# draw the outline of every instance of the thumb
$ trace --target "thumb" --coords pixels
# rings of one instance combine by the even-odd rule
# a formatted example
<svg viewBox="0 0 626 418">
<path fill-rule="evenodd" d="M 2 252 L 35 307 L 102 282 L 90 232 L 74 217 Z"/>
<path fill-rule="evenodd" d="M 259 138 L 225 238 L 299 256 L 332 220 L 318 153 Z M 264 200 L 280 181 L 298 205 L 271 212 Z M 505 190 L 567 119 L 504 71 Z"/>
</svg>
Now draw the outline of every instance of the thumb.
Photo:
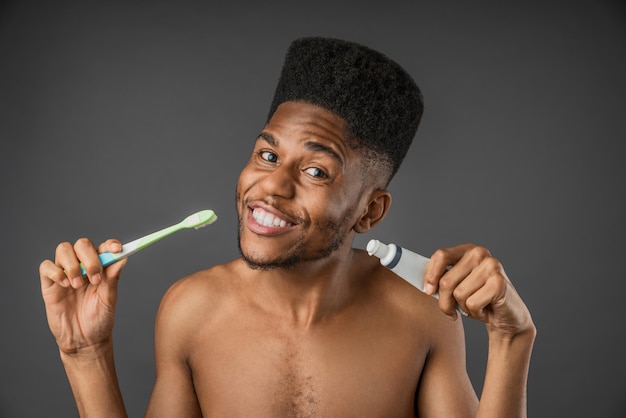
<svg viewBox="0 0 626 418">
<path fill-rule="evenodd" d="M 103 273 L 103 280 L 109 284 L 118 282 L 122 270 L 127 262 L 127 258 L 124 258 L 104 268 Z M 101 244 L 98 248 L 98 253 L 106 252 L 117 253 L 122 251 L 122 244 L 119 240 L 115 239 L 109 239 Z"/>
</svg>

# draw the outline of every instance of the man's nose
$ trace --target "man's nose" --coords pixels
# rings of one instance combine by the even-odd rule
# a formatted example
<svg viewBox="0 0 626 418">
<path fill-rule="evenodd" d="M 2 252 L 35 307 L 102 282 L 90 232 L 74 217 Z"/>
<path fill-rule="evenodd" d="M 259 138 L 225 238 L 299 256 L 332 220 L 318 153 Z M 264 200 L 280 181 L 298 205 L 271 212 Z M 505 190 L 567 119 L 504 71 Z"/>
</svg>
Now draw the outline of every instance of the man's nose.
<svg viewBox="0 0 626 418">
<path fill-rule="evenodd" d="M 262 178 L 259 184 L 262 189 L 267 195 L 283 197 L 284 198 L 294 198 L 295 193 L 297 178 L 296 178 L 298 170 L 297 169 L 286 164 L 281 164 Z"/>
</svg>

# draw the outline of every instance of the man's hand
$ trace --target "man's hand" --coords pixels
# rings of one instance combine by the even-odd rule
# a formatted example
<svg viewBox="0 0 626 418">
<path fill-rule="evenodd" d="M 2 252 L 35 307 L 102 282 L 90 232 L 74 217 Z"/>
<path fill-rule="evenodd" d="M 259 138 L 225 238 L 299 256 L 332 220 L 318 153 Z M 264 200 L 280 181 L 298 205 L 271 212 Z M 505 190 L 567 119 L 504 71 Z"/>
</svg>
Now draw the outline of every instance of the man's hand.
<svg viewBox="0 0 626 418">
<path fill-rule="evenodd" d="M 508 278 L 501 263 L 485 248 L 471 244 L 461 245 L 437 250 L 432 256 L 425 276 L 425 292 L 429 294 L 439 292 L 439 307 L 447 315 L 455 319 L 457 314 L 455 307 L 457 303 L 470 317 L 485 322 L 489 335 L 509 339 L 528 330 L 534 332 L 534 326 L 529 312 Z"/>
<path fill-rule="evenodd" d="M 102 346 L 111 343 L 119 275 L 127 260 L 122 260 L 103 269 L 98 258 L 98 253 L 107 251 L 114 252 L 121 252 L 121 243 L 116 240 L 108 240 L 96 249 L 90 240 L 82 238 L 73 245 L 67 242 L 59 244 L 56 250 L 55 261 L 45 260 L 40 265 L 41 290 L 44 301 L 49 326 L 62 353 L 69 355 L 98 351 Z M 87 273 L 87 278 L 82 277 L 80 263 L 82 263 Z"/>
</svg>

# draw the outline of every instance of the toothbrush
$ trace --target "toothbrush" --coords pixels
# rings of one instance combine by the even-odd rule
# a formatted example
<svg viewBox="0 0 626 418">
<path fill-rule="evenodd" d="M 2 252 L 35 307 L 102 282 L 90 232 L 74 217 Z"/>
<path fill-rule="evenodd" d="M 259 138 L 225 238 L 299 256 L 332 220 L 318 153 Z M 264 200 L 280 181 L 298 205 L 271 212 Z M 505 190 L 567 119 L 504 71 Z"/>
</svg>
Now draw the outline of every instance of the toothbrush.
<svg viewBox="0 0 626 418">
<path fill-rule="evenodd" d="M 100 263 L 105 267 L 131 255 L 144 248 L 158 241 L 163 238 L 183 229 L 192 228 L 198 229 L 208 225 L 216 221 L 217 217 L 213 210 L 202 210 L 186 217 L 181 222 L 152 233 L 143 237 L 127 243 L 122 246 L 122 251 L 117 253 L 105 252 L 99 254 Z M 81 270 L 83 277 L 87 273 L 81 263 Z"/>
</svg>

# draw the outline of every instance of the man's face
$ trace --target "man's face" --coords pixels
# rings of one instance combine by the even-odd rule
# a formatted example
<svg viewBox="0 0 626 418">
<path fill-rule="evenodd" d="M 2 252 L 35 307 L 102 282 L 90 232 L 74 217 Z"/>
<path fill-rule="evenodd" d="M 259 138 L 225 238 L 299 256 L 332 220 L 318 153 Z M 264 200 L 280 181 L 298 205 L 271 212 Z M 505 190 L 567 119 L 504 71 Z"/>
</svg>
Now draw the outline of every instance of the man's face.
<svg viewBox="0 0 626 418">
<path fill-rule="evenodd" d="M 352 246 L 352 229 L 365 210 L 366 200 L 362 193 L 364 182 L 361 166 L 363 162 L 361 155 L 346 145 L 343 120 L 329 111 L 310 104 L 299 102 L 287 102 L 280 105 L 257 139 L 250 159 L 240 175 L 237 187 L 237 204 L 239 219 L 239 245 L 244 260 L 253 268 L 265 269 L 292 267 L 302 262 L 313 261 L 327 257 L 345 244 Z"/>
</svg>

